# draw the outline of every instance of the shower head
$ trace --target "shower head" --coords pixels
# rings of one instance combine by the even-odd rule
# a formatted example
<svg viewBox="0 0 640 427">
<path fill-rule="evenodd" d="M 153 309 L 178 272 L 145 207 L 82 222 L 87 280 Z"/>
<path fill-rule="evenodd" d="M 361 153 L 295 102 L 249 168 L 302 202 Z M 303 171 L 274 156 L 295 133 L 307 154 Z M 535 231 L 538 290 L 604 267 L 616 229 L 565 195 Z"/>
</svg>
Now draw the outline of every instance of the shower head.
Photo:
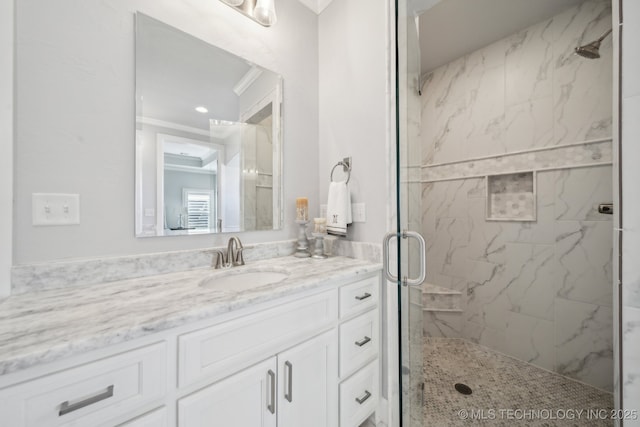
<svg viewBox="0 0 640 427">
<path fill-rule="evenodd" d="M 599 50 L 601 42 L 606 36 L 612 32 L 611 28 L 600 37 L 600 38 L 592 42 L 582 46 L 575 48 L 575 53 L 581 56 L 589 59 L 593 59 L 600 58 Z"/>
</svg>

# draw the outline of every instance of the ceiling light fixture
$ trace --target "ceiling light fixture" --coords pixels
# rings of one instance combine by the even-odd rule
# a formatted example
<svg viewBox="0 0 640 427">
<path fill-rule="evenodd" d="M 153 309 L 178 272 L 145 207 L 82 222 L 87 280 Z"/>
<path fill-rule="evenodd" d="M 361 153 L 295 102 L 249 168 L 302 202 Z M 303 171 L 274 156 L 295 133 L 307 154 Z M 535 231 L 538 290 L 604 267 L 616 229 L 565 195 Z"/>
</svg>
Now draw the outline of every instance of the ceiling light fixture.
<svg viewBox="0 0 640 427">
<path fill-rule="evenodd" d="M 194 109 L 198 112 L 204 114 L 208 112 L 208 109 L 206 107 L 202 106 L 199 106 Z"/>
<path fill-rule="evenodd" d="M 232 7 L 236 10 L 263 26 L 268 27 L 273 25 L 277 22 L 277 18 L 275 8 L 275 0 L 219 0 Z"/>
</svg>

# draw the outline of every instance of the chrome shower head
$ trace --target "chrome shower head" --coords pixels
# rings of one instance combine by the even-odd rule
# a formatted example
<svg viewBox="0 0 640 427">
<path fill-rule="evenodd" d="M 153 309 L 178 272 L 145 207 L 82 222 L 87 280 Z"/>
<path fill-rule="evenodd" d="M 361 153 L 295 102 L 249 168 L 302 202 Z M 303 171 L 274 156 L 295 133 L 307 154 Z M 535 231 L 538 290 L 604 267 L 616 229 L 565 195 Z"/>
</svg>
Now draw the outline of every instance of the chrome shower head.
<svg viewBox="0 0 640 427">
<path fill-rule="evenodd" d="M 599 50 L 601 42 L 606 36 L 612 32 L 611 28 L 603 34 L 600 38 L 592 42 L 582 46 L 575 48 L 575 53 L 583 57 L 590 59 L 595 59 L 600 58 Z"/>
</svg>

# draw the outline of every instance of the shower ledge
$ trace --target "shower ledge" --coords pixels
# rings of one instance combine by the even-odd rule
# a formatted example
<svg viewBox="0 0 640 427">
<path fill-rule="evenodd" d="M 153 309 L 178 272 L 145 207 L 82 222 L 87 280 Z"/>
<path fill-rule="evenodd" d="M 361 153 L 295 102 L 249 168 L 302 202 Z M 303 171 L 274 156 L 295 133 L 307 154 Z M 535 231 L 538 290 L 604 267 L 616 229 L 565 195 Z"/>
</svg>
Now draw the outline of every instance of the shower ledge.
<svg viewBox="0 0 640 427">
<path fill-rule="evenodd" d="M 461 292 L 451 289 L 427 283 L 423 284 L 422 297 L 423 311 L 440 312 L 462 312 L 462 296 Z"/>
</svg>

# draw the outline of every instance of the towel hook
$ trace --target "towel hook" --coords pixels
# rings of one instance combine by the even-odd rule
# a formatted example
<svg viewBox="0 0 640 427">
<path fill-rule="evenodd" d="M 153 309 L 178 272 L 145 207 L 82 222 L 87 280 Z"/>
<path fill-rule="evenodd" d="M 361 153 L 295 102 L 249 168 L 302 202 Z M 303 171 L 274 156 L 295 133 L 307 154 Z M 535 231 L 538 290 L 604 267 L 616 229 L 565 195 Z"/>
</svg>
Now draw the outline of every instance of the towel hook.
<svg viewBox="0 0 640 427">
<path fill-rule="evenodd" d="M 330 175 L 330 181 L 333 182 L 333 174 L 337 166 L 343 166 L 343 171 L 348 174 L 347 177 L 346 183 L 348 183 L 350 179 L 351 169 L 351 157 L 345 157 L 347 158 L 343 158 L 343 160 L 338 162 L 332 169 Z"/>
</svg>

